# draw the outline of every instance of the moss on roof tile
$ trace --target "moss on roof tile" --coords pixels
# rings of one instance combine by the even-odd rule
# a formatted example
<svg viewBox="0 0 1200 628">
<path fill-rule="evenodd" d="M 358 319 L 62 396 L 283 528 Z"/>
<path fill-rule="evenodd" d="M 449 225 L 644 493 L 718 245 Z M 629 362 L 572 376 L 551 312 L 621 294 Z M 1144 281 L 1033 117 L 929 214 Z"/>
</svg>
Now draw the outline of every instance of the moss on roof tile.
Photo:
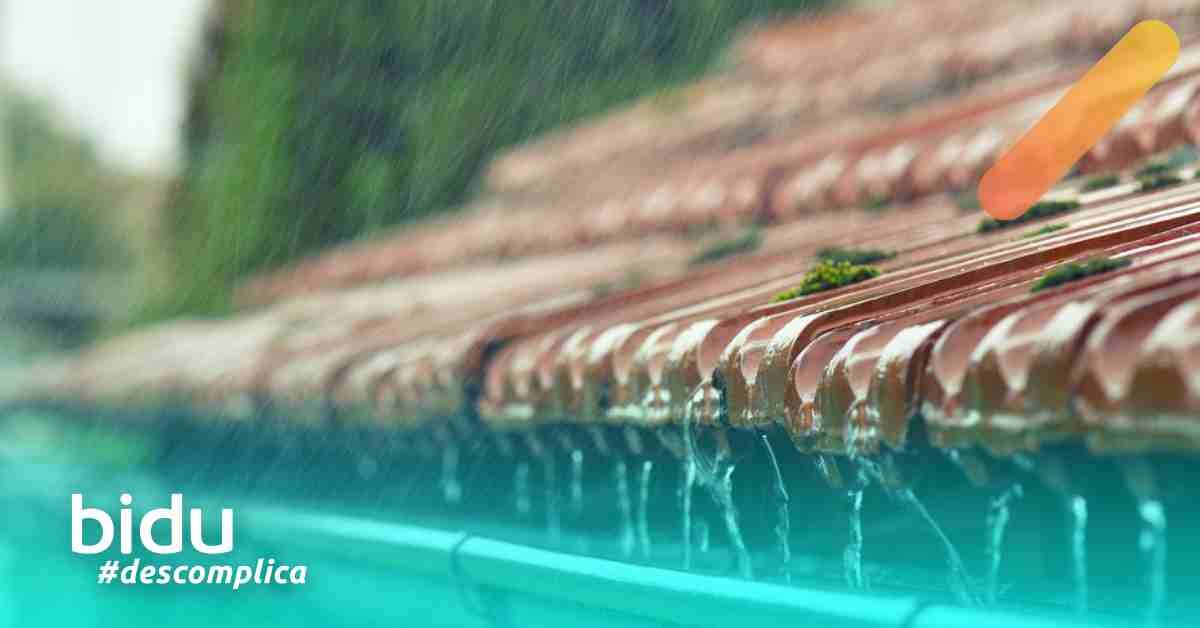
<svg viewBox="0 0 1200 628">
<path fill-rule="evenodd" d="M 1064 223 L 1056 223 L 1052 224 L 1046 225 L 1026 233 L 1022 237 L 1027 239 L 1038 237 L 1059 231 L 1068 227 L 1068 224 Z"/>
<path fill-rule="evenodd" d="M 756 250 L 761 246 L 762 240 L 761 230 L 755 227 L 747 229 L 740 233 L 715 240 L 706 246 L 689 260 L 689 265 L 696 265 L 708 263 Z"/>
<path fill-rule="evenodd" d="M 875 266 L 852 264 L 846 261 L 836 262 L 822 260 L 805 275 L 799 286 L 777 294 L 774 301 L 778 302 L 790 300 L 798 297 L 817 293 L 857 283 L 880 276 L 883 272 Z"/>
<path fill-rule="evenodd" d="M 897 254 L 893 251 L 888 251 L 877 249 L 863 249 L 834 246 L 820 249 L 815 256 L 820 260 L 831 262 L 845 262 L 856 265 L 870 264 L 893 258 Z"/>
<path fill-rule="evenodd" d="M 1135 176 L 1139 178 L 1165 174 L 1170 170 L 1170 165 L 1165 162 L 1153 162 L 1148 164 L 1136 171 Z"/>
<path fill-rule="evenodd" d="M 1012 220 L 1002 221 L 991 218 L 986 218 L 981 221 L 977 229 L 978 233 L 982 234 L 1013 227 L 1040 219 L 1068 213 L 1074 211 L 1080 207 L 1080 203 L 1075 200 L 1049 200 L 1036 203 L 1022 215 Z"/>
<path fill-rule="evenodd" d="M 1088 277 L 1108 272 L 1129 266 L 1132 260 L 1127 259 L 1116 259 L 1108 257 L 1098 257 L 1084 262 L 1070 262 L 1060 265 L 1043 275 L 1034 285 L 1031 291 L 1036 292 L 1082 279 Z"/>
<path fill-rule="evenodd" d="M 1100 175 L 1089 179 L 1079 188 L 1084 192 L 1089 192 L 1114 187 L 1120 183 L 1120 177 L 1115 174 L 1109 174 L 1105 175 Z"/>
<path fill-rule="evenodd" d="M 1157 174 L 1153 175 L 1148 175 L 1139 177 L 1139 192 L 1150 192 L 1179 184 L 1183 182 L 1183 178 L 1170 174 Z"/>
</svg>

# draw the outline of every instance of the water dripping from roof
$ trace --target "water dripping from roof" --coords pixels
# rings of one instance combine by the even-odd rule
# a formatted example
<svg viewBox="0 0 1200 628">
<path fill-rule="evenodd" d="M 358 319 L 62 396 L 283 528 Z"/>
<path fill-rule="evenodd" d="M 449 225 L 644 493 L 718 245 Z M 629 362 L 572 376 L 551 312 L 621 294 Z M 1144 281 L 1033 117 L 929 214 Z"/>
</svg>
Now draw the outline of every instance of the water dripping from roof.
<svg viewBox="0 0 1200 628">
<path fill-rule="evenodd" d="M 574 448 L 570 454 L 571 466 L 570 470 L 569 501 L 569 510 L 572 515 L 577 518 L 581 517 L 584 511 L 583 471 L 584 455 L 583 451 L 578 448 Z"/>
<path fill-rule="evenodd" d="M 443 500 L 448 504 L 455 505 L 460 503 L 462 499 L 462 486 L 459 476 L 459 466 L 460 453 L 458 447 L 451 445 L 446 445 L 441 448 L 442 453 L 440 485 L 442 490 Z"/>
<path fill-rule="evenodd" d="M 744 578 L 753 579 L 753 568 L 749 552 L 740 528 L 738 520 L 738 513 L 733 499 L 732 474 L 737 466 L 726 458 L 718 460 L 718 480 L 710 488 L 711 495 L 721 510 L 734 554 L 739 574 Z"/>
<path fill-rule="evenodd" d="M 1162 616 L 1167 594 L 1166 562 L 1167 554 L 1167 523 L 1165 509 L 1162 503 L 1156 499 L 1140 499 L 1138 506 L 1138 511 L 1142 524 L 1139 540 L 1139 549 L 1145 559 L 1148 597 L 1146 625 L 1152 628 L 1157 628 L 1163 625 Z"/>
<path fill-rule="evenodd" d="M 690 398 L 686 405 L 683 421 L 683 436 L 686 459 L 694 465 L 698 484 L 706 489 L 720 510 L 734 555 L 739 574 L 748 579 L 753 578 L 753 568 L 748 549 L 741 531 L 733 495 L 732 476 L 736 466 L 732 459 L 728 443 L 721 432 L 714 432 L 717 442 L 715 454 L 711 459 L 702 452 L 697 439 L 695 421 L 697 408 L 708 400 L 706 396 L 706 385 L 702 383 Z"/>
<path fill-rule="evenodd" d="M 1077 613 L 1086 615 L 1089 605 L 1088 573 L 1086 543 L 1088 518 L 1088 508 L 1086 499 L 1082 496 L 1075 494 L 1066 497 L 1071 533 L 1070 544 L 1071 554 L 1072 580 L 1074 591 L 1074 606 Z"/>
<path fill-rule="evenodd" d="M 627 559 L 633 556 L 635 545 L 635 538 L 627 463 L 623 458 L 617 457 L 613 469 L 618 513 L 620 517 L 619 530 L 619 546 L 622 557 Z"/>
<path fill-rule="evenodd" d="M 585 505 L 585 496 L 583 488 L 584 456 L 583 450 L 578 447 L 572 447 L 570 451 L 570 472 L 568 492 L 568 510 L 574 524 L 581 528 L 584 521 Z M 574 550 L 580 554 L 588 554 L 589 546 L 587 535 L 576 533 L 573 537 Z"/>
<path fill-rule="evenodd" d="M 855 589 L 864 589 L 866 585 L 863 573 L 863 563 L 862 504 L 864 489 L 863 485 L 857 485 L 846 492 L 848 511 L 848 526 L 849 534 L 847 544 L 843 552 L 843 571 L 845 580 L 848 586 Z"/>
<path fill-rule="evenodd" d="M 1012 484 L 991 500 L 985 520 L 985 553 L 987 560 L 987 577 L 985 587 L 985 599 L 988 604 L 996 604 L 999 591 L 999 571 L 1002 559 L 1002 551 L 1006 530 L 1011 516 L 1010 503 L 1023 496 L 1023 487 L 1019 484 Z"/>
<path fill-rule="evenodd" d="M 639 551 L 642 558 L 648 561 L 651 555 L 651 542 L 649 530 L 648 514 L 651 482 L 654 464 L 651 460 L 644 460 L 641 466 L 639 482 L 639 494 L 637 508 L 637 538 Z"/>
<path fill-rule="evenodd" d="M 562 539 L 562 528 L 561 507 L 559 498 L 557 462 L 553 451 L 545 451 L 541 457 L 543 470 L 545 503 L 546 528 L 549 542 L 553 546 L 560 546 Z"/>
<path fill-rule="evenodd" d="M 522 460 L 517 463 L 514 472 L 514 484 L 515 508 L 518 515 L 523 518 L 530 514 L 532 510 L 532 505 L 530 483 L 530 467 L 527 461 Z"/>
<path fill-rule="evenodd" d="M 696 546 L 701 554 L 708 554 L 711 550 L 711 541 L 710 526 L 705 518 L 699 518 L 696 522 Z"/>
<path fill-rule="evenodd" d="M 681 516 L 681 532 L 683 547 L 683 562 L 682 566 L 684 570 L 690 570 L 692 565 L 693 531 L 693 495 L 697 475 L 695 461 L 689 458 L 682 461 L 679 493 Z"/>
<path fill-rule="evenodd" d="M 789 568 L 791 560 L 790 531 L 790 497 L 783 479 L 783 475 L 769 437 L 767 433 L 759 433 L 761 442 L 766 452 L 772 472 L 772 485 L 776 508 L 776 523 L 774 530 L 781 562 L 781 573 L 785 581 L 790 582 L 790 573 Z"/>
<path fill-rule="evenodd" d="M 961 603 L 967 606 L 974 606 L 978 604 L 965 564 L 953 543 L 925 506 L 910 488 L 905 487 L 895 492 L 898 498 L 904 503 L 909 506 L 926 522 L 936 535 L 943 547 L 948 570 L 949 585 Z"/>
</svg>

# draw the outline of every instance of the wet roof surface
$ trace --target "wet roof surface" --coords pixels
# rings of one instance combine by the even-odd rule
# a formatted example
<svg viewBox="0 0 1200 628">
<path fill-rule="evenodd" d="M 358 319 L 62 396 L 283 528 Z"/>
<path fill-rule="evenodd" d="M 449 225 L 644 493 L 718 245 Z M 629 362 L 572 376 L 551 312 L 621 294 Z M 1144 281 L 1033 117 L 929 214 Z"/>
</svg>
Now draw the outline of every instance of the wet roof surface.
<svg viewBox="0 0 1200 628">
<path fill-rule="evenodd" d="M 740 41 L 736 69 L 682 89 L 669 103 L 647 101 L 507 153 L 488 172 L 492 197 L 460 215 L 384 239 L 347 247 L 243 285 L 244 313 L 227 320 L 175 322 L 107 342 L 68 362 L 37 372 L 37 395 L 102 403 L 179 403 L 223 413 L 244 414 L 269 401 L 299 421 L 348 420 L 411 427 L 471 415 L 497 431 L 568 422 L 655 426 L 692 420 L 737 428 L 781 427 L 802 450 L 835 453 L 905 447 L 914 417 L 924 416 L 929 442 L 940 447 L 978 445 L 1002 455 L 1076 438 L 1097 452 L 1200 448 L 1200 188 L 1191 147 L 1200 137 L 1200 47 L 1189 45 L 1200 24 L 1187 2 L 1072 2 L 1031 11 L 981 2 L 937 2 L 886 17 L 868 11 L 762 26 Z M 1051 193 L 1059 212 L 1013 225 L 981 229 L 984 213 L 970 204 L 970 187 L 994 160 L 1127 28 L 1146 15 L 1170 20 L 1186 45 L 1170 75 Z M 777 295 L 802 283 L 823 249 L 880 251 L 879 277 L 779 301 Z M 1097 258 L 1114 260 L 1092 275 L 1078 270 Z M 1053 271 L 1075 279 L 1036 290 Z M 1161 164 L 1150 180 L 1137 173 L 1148 164 Z M 821 55 L 830 45 L 856 54 Z"/>
</svg>

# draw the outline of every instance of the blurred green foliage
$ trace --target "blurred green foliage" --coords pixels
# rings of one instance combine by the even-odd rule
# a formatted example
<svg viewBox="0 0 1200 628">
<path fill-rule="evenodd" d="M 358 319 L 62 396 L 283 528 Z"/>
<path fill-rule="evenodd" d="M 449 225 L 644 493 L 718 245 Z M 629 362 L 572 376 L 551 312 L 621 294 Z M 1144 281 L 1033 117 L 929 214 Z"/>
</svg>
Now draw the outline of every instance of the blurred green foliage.
<svg viewBox="0 0 1200 628">
<path fill-rule="evenodd" d="M 109 213 L 116 206 L 117 196 L 113 175 L 99 163 L 90 145 L 57 124 L 43 104 L 20 94 L 0 89 L 5 104 L 2 119 L 4 141 L 0 149 L 7 151 L 0 162 L 4 164 L 9 197 L 7 206 L 0 208 L 0 266 L 17 266 L 29 268 L 92 268 L 120 263 L 127 259 L 122 241 L 113 234 Z"/>
<path fill-rule="evenodd" d="M 226 0 L 218 5 L 221 18 L 208 34 L 208 56 L 194 80 L 186 130 L 186 172 L 168 221 L 177 257 L 178 292 L 156 309 L 156 315 L 219 310 L 233 281 L 252 272 L 279 265 L 323 247 L 392 225 L 433 215 L 463 203 L 472 193 L 481 169 L 498 150 L 635 97 L 664 89 L 705 72 L 745 20 L 777 12 L 814 8 L 831 0 L 469 0 L 421 0 L 291 4 Z"/>
</svg>

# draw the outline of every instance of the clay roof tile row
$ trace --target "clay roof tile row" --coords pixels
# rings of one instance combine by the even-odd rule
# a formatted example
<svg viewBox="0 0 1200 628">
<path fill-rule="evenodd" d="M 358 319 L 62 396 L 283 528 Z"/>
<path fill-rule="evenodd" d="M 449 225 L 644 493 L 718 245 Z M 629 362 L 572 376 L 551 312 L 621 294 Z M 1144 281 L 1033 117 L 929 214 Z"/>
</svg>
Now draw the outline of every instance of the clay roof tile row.
<svg viewBox="0 0 1200 628">
<path fill-rule="evenodd" d="M 782 139 L 661 172 L 584 215 L 484 207 L 454 228 L 427 227 L 407 239 L 338 251 L 260 290 L 294 297 L 226 321 L 172 323 L 100 345 L 44 377 L 38 394 L 101 403 L 187 403 L 218 414 L 246 416 L 269 406 L 287 420 L 363 422 L 443 439 L 472 430 L 523 430 L 554 423 L 656 427 L 692 422 L 728 429 L 784 429 L 803 450 L 839 456 L 908 446 L 919 416 L 930 445 L 943 448 L 982 447 L 1003 456 L 1074 438 L 1099 451 L 1200 449 L 1200 190 L 1187 155 L 1165 162 L 1180 184 L 1143 191 L 1133 170 L 1200 135 L 1200 60 L 1189 48 L 1171 75 L 1083 160 L 1080 172 L 1118 172 L 1116 185 L 1089 190 L 1082 174 L 1060 184 L 1048 197 L 1079 202 L 1079 208 L 1013 228 L 979 229 L 982 212 L 958 207 L 945 192 L 965 187 L 1062 92 L 1071 71 L 1028 85 L 978 91 L 918 108 L 885 126 L 855 123 Z M 882 251 L 878 277 L 827 291 L 778 300 L 776 295 L 801 283 L 821 250 L 833 246 Z M 699 266 L 691 259 L 706 245 L 693 232 L 716 224 L 761 224 L 758 249 Z M 1034 291 L 1047 272 L 1101 256 L 1119 262 L 1105 272 Z M 1092 33 L 1128 18 L 1129 5 L 1089 17 L 1063 10 L 1075 30 Z M 459 268 L 431 251 L 454 248 L 466 232 L 480 239 L 460 243 L 472 258 L 519 257 L 502 264 L 479 262 Z M 879 198 L 907 201 L 888 208 L 856 209 Z M 871 17 L 842 17 L 848 28 L 868 28 Z"/>
<path fill-rule="evenodd" d="M 662 237 L 684 238 L 715 225 L 791 222 L 826 209 L 911 200 L 970 186 L 1005 148 L 1047 110 L 1087 65 L 1080 65 L 1036 80 L 982 87 L 950 102 L 935 101 L 892 119 L 855 119 L 761 141 L 725 152 L 704 153 L 639 169 L 635 175 L 596 171 L 561 198 L 529 196 L 514 206 L 499 202 L 482 205 L 462 217 L 391 239 L 354 245 L 246 283 L 239 292 L 241 302 L 259 305 L 315 289 L 333 289 L 464 264 L 465 260 L 519 258 L 656 234 Z M 1200 102 L 1194 97 L 1200 74 L 1200 53 L 1190 48 L 1152 95 L 1125 119 L 1119 130 L 1084 157 L 1080 167 L 1089 172 L 1121 168 L 1200 134 Z"/>
</svg>

